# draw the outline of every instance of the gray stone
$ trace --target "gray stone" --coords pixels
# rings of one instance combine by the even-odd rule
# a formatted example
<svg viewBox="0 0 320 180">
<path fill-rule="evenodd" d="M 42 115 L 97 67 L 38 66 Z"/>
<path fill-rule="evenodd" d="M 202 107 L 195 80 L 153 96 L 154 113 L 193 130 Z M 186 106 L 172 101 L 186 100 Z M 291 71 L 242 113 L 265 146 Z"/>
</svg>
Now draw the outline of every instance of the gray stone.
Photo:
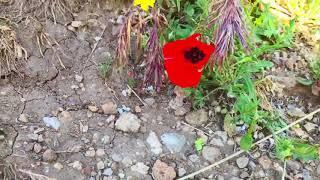
<svg viewBox="0 0 320 180">
<path fill-rule="evenodd" d="M 79 161 L 73 161 L 75 162 L 71 163 L 71 166 L 75 169 L 79 170 L 79 172 L 82 168 L 82 163 Z"/>
<path fill-rule="evenodd" d="M 301 109 L 296 107 L 293 105 L 288 105 L 288 109 L 287 113 L 292 117 L 296 117 L 300 118 L 305 116 L 306 115 Z"/>
<path fill-rule="evenodd" d="M 75 78 L 75 80 L 80 83 L 81 82 L 83 81 L 83 76 L 77 75 L 76 73 Z"/>
<path fill-rule="evenodd" d="M 162 135 L 161 136 L 161 140 L 168 150 L 172 153 L 177 153 L 181 151 L 186 142 L 186 140 L 185 136 L 180 134 L 174 133 L 166 133 Z"/>
<path fill-rule="evenodd" d="M 320 177 L 320 164 L 319 164 L 316 171 L 317 175 L 319 175 Z"/>
<path fill-rule="evenodd" d="M 136 165 L 131 166 L 131 170 L 135 172 L 137 172 L 141 174 L 146 175 L 148 174 L 149 167 L 144 164 L 145 163 L 139 162 L 135 164 Z"/>
<path fill-rule="evenodd" d="M 97 169 L 100 170 L 104 169 L 105 167 L 105 165 L 103 161 L 99 161 L 96 166 L 97 166 Z"/>
<path fill-rule="evenodd" d="M 56 163 L 55 163 L 53 167 L 58 170 L 64 169 L 63 168 L 64 166 L 60 163 L 58 162 Z"/>
<path fill-rule="evenodd" d="M 100 157 L 105 155 L 105 153 L 104 149 L 97 149 L 96 154 L 96 156 Z"/>
<path fill-rule="evenodd" d="M 20 115 L 18 119 L 19 121 L 25 123 L 29 122 L 29 120 L 26 114 L 20 114 Z"/>
<path fill-rule="evenodd" d="M 195 125 L 196 126 L 206 123 L 208 120 L 208 112 L 203 109 L 199 109 L 201 110 L 194 111 L 187 114 L 185 118 L 187 122 L 191 125 Z"/>
<path fill-rule="evenodd" d="M 249 158 L 245 156 L 241 156 L 243 157 L 239 157 L 236 161 L 236 165 L 237 164 L 239 168 L 244 168 L 248 165 L 249 161 Z"/>
<path fill-rule="evenodd" d="M 308 133 L 310 133 L 316 130 L 318 126 L 316 124 L 308 122 L 306 122 L 306 125 L 305 123 L 304 127 Z"/>
<path fill-rule="evenodd" d="M 189 156 L 188 155 L 189 160 L 194 163 L 201 161 L 200 160 L 198 155 L 197 154 L 193 154 Z"/>
<path fill-rule="evenodd" d="M 187 173 L 185 169 L 183 168 L 179 168 L 178 171 L 178 175 L 179 177 L 183 176 Z"/>
<path fill-rule="evenodd" d="M 132 160 L 128 157 L 124 157 L 122 161 L 120 162 L 126 167 L 128 167 L 132 165 Z"/>
<path fill-rule="evenodd" d="M 287 163 L 287 167 L 292 170 L 297 171 L 301 170 L 302 168 L 301 164 L 299 162 L 292 160 L 288 160 Z"/>
<path fill-rule="evenodd" d="M 272 161 L 266 156 L 263 156 L 258 159 L 259 164 L 264 168 L 262 169 L 270 169 L 272 165 Z"/>
<path fill-rule="evenodd" d="M 37 141 L 38 139 L 38 134 L 28 134 L 27 136 L 30 140 Z"/>
<path fill-rule="evenodd" d="M 57 119 L 59 118 L 53 117 L 45 117 L 44 116 L 43 121 L 46 125 L 47 126 L 52 128 L 56 130 L 57 130 L 59 129 L 61 124 L 59 120 Z"/>
<path fill-rule="evenodd" d="M 244 171 L 240 174 L 240 178 L 244 179 L 249 177 L 250 176 L 248 172 Z"/>
<path fill-rule="evenodd" d="M 108 176 L 112 176 L 113 172 L 114 171 L 110 168 L 108 168 L 103 171 L 103 175 Z"/>
<path fill-rule="evenodd" d="M 160 155 L 158 154 L 162 153 L 162 144 L 160 142 L 158 137 L 155 132 L 151 131 L 150 132 L 148 137 L 147 140 L 146 140 L 150 147 L 151 151 L 152 152 L 154 153 L 152 154 Z"/>
<path fill-rule="evenodd" d="M 49 149 L 47 149 L 43 154 L 43 160 L 46 162 L 52 162 L 56 160 L 57 159 L 57 155 L 53 150 Z"/>
<path fill-rule="evenodd" d="M 36 143 L 35 143 L 33 147 L 33 151 L 36 153 L 40 153 L 42 149 L 42 146 L 40 144 Z"/>
<path fill-rule="evenodd" d="M 131 132 L 135 133 L 138 132 L 141 125 L 141 120 L 135 115 L 129 112 L 125 112 L 127 113 L 122 113 L 118 119 L 115 124 L 116 129 L 125 132 Z"/>
<path fill-rule="evenodd" d="M 90 149 L 86 151 L 85 154 L 86 157 L 94 157 L 96 153 L 94 149 L 95 148 L 88 148 Z"/>
<path fill-rule="evenodd" d="M 111 157 L 113 161 L 118 162 L 122 161 L 122 156 L 119 154 L 112 154 Z"/>
<path fill-rule="evenodd" d="M 105 104 L 101 105 L 101 109 L 103 110 L 104 114 L 117 114 L 117 105 L 111 101 L 107 102 Z"/>
<path fill-rule="evenodd" d="M 205 159 L 209 161 L 209 162 L 213 162 L 217 161 L 220 157 L 221 156 L 221 152 L 220 149 L 214 147 L 206 146 L 205 146 L 202 151 L 202 155 L 204 158 Z"/>
</svg>

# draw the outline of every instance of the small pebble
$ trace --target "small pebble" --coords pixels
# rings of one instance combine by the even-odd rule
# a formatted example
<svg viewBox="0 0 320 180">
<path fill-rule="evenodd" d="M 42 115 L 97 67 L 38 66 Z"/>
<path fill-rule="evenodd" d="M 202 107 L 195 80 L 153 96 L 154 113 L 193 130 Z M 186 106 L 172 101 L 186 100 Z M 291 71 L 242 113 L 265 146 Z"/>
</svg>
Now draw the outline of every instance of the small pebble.
<svg viewBox="0 0 320 180">
<path fill-rule="evenodd" d="M 241 169 L 246 167 L 247 166 L 249 162 L 249 158 L 245 156 L 241 156 L 243 157 L 239 157 L 236 161 L 236 165 L 237 164 L 240 169 L 241 167 Z"/>
</svg>

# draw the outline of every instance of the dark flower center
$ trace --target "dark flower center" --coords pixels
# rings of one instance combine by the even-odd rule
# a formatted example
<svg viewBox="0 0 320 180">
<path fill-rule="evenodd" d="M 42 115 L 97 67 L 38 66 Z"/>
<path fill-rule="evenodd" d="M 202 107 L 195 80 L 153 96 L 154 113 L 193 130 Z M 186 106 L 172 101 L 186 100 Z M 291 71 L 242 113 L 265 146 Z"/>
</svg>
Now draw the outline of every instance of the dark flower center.
<svg viewBox="0 0 320 180">
<path fill-rule="evenodd" d="M 192 48 L 184 53 L 184 57 L 188 60 L 192 62 L 194 64 L 202 60 L 204 60 L 202 59 L 206 56 L 205 55 L 200 49 L 196 47 L 192 47 Z"/>
</svg>

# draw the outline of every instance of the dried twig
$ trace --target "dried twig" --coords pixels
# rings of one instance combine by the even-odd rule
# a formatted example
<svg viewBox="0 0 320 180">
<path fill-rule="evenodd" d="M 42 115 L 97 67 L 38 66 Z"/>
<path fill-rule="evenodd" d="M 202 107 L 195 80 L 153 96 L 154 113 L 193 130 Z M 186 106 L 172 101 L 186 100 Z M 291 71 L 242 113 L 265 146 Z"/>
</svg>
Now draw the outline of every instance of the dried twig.
<svg viewBox="0 0 320 180">
<path fill-rule="evenodd" d="M 96 66 L 97 64 L 97 63 L 93 61 L 91 61 L 93 53 L 94 53 L 97 48 L 98 45 L 102 39 L 103 36 L 106 30 L 107 26 L 105 25 L 99 37 L 94 45 L 94 46 L 91 52 L 85 62 L 85 66 L 84 64 L 82 72 L 84 69 L 85 69 L 88 62 L 89 61 L 93 62 Z"/>
<path fill-rule="evenodd" d="M 127 86 L 134 94 L 144 106 L 147 106 L 147 103 L 143 101 L 135 91 L 128 85 Z"/>
<path fill-rule="evenodd" d="M 39 174 L 34 173 L 30 171 L 21 169 L 18 169 L 19 172 L 29 175 L 32 180 L 56 180 L 55 178 L 51 178 L 47 176 Z"/>
<path fill-rule="evenodd" d="M 212 137 L 212 135 L 211 135 L 208 133 L 207 133 L 204 131 L 195 127 L 188 124 L 184 122 L 180 122 L 183 124 L 189 127 L 201 132 L 210 137 Z"/>
<path fill-rule="evenodd" d="M 252 145 L 252 147 L 257 145 L 271 138 L 275 135 L 277 135 L 290 128 L 304 121 L 304 120 L 314 116 L 316 114 L 320 112 L 320 108 L 318 108 L 318 109 L 301 118 L 286 126 L 275 132 L 275 133 L 268 136 L 256 142 Z M 195 172 L 178 179 L 178 180 L 182 180 L 192 178 L 196 175 L 197 175 L 213 168 L 235 157 L 236 157 L 246 151 L 243 150 L 241 150 L 221 160 L 206 167 Z"/>
</svg>

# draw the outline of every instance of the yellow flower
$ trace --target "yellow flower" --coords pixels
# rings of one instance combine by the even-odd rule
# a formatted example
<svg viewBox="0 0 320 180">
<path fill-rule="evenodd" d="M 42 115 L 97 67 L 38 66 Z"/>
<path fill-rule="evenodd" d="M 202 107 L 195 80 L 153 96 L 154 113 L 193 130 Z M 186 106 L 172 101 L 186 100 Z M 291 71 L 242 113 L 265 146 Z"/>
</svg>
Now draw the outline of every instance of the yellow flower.
<svg viewBox="0 0 320 180">
<path fill-rule="evenodd" d="M 134 0 L 134 6 L 141 5 L 141 8 L 146 11 L 148 10 L 149 6 L 152 7 L 154 7 L 155 1 L 156 0 Z"/>
</svg>

